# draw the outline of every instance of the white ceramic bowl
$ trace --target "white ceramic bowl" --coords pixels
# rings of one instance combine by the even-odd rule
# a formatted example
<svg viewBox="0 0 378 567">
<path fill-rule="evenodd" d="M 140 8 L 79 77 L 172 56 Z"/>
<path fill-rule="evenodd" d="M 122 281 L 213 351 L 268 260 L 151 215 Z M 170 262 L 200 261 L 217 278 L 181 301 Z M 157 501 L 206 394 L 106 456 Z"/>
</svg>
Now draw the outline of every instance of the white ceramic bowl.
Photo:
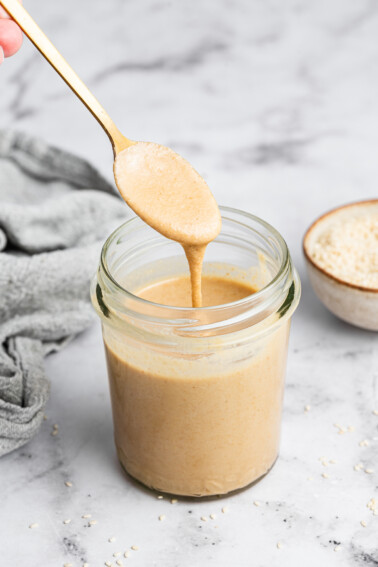
<svg viewBox="0 0 378 567">
<path fill-rule="evenodd" d="M 308 229 L 303 240 L 303 247 L 309 278 L 315 293 L 325 306 L 335 315 L 353 325 L 369 330 L 378 331 L 378 288 L 371 288 L 359 286 L 340 279 L 336 277 L 315 263 L 311 256 L 311 252 L 320 234 L 336 221 L 355 216 L 373 212 L 378 213 L 378 198 L 377 200 L 363 201 L 342 206 L 330 211 L 317 219 Z"/>
</svg>

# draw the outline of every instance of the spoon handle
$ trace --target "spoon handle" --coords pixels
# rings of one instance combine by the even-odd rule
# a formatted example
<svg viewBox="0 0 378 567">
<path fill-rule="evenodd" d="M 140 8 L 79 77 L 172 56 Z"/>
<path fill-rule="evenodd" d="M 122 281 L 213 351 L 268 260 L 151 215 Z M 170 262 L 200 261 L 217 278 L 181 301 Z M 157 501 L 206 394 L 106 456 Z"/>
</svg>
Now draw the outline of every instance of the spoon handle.
<svg viewBox="0 0 378 567">
<path fill-rule="evenodd" d="M 105 131 L 112 143 L 114 154 L 115 154 L 134 143 L 122 135 L 108 114 L 83 82 L 74 71 L 20 3 L 16 0 L 0 0 L 0 4 L 19 26 L 32 42 L 35 46 L 62 78 L 98 121 Z"/>
</svg>

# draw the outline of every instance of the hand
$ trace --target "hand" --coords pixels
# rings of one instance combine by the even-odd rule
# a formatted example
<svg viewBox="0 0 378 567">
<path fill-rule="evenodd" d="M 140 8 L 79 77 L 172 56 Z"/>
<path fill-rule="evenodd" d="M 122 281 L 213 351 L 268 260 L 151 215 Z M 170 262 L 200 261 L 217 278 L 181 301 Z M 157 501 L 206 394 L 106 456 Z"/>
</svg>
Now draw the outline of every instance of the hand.
<svg viewBox="0 0 378 567">
<path fill-rule="evenodd" d="M 18 51 L 21 46 L 23 37 L 20 29 L 16 23 L 11 19 L 4 9 L 0 8 L 0 65 L 3 61 L 4 57 L 8 57 L 12 55 Z"/>
</svg>

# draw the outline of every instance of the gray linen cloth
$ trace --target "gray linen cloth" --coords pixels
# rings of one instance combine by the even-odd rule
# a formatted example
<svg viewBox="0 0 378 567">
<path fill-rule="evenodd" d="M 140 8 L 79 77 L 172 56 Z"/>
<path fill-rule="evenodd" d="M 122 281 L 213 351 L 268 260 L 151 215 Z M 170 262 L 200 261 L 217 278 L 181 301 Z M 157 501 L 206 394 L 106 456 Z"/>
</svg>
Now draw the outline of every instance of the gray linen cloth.
<svg viewBox="0 0 378 567">
<path fill-rule="evenodd" d="M 44 370 L 43 359 L 47 354 L 60 348 L 71 338 L 89 325 L 95 316 L 90 303 L 89 291 L 90 279 L 95 273 L 102 244 L 111 231 L 128 217 L 127 206 L 117 197 L 116 190 L 87 162 L 75 156 L 47 145 L 41 141 L 19 133 L 0 131 L 0 456 L 27 443 L 37 431 L 43 419 L 44 408 L 48 398 L 49 384 Z"/>
</svg>

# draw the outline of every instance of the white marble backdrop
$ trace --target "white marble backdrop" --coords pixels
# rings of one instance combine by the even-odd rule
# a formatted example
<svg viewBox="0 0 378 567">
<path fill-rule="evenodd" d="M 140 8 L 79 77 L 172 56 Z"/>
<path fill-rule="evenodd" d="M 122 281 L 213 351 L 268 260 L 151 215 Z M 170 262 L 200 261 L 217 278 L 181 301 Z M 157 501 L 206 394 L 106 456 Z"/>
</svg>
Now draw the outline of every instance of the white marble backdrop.
<svg viewBox="0 0 378 567">
<path fill-rule="evenodd" d="M 271 222 L 286 238 L 303 282 L 303 300 L 294 318 L 288 366 L 281 457 L 271 474 L 251 489 L 221 500 L 168 502 L 127 480 L 116 463 L 103 354 L 98 325 L 78 338 L 66 350 L 46 360 L 52 387 L 47 419 L 39 435 L 26 447 L 0 460 L 0 564 L 6 566 L 103 565 L 106 560 L 117 566 L 113 553 L 138 545 L 129 558 L 121 558 L 124 565 L 170 567 L 361 566 L 378 565 L 378 518 L 365 506 L 372 497 L 378 498 L 378 417 L 371 412 L 378 407 L 378 335 L 353 328 L 333 318 L 314 297 L 304 271 L 300 239 L 313 218 L 330 208 L 349 201 L 378 196 L 378 5 L 376 1 L 330 0 L 198 0 L 169 2 L 162 0 L 84 0 L 47 3 L 42 0 L 25 0 L 24 4 L 101 101 L 126 136 L 168 144 L 189 159 L 207 179 L 219 203 L 245 209 Z M 91 160 L 111 179 L 112 156 L 109 141 L 91 116 L 26 39 L 21 52 L 0 67 L 0 127 L 27 131 Z M 216 514 L 218 519 L 202 522 L 199 517 Z M 52 424 L 59 423 L 59 434 L 51 437 Z M 349 431 L 339 435 L 335 422 Z M 165 522 L 157 521 L 160 514 L 166 514 Z M 363 470 L 353 470 L 361 461 Z"/>
</svg>

